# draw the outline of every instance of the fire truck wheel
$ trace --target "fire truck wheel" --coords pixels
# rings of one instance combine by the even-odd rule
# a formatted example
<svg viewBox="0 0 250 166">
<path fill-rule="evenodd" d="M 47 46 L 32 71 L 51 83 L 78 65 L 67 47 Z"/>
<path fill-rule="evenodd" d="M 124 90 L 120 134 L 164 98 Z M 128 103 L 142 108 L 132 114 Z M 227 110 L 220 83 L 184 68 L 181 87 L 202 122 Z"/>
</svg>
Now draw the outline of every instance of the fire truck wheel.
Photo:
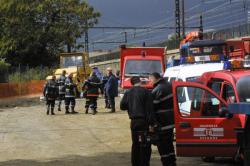
<svg viewBox="0 0 250 166">
<path fill-rule="evenodd" d="M 202 156 L 202 160 L 205 162 L 210 162 L 208 163 L 213 162 L 215 161 L 215 157 L 208 157 L 204 156 L 203 158 Z"/>
</svg>

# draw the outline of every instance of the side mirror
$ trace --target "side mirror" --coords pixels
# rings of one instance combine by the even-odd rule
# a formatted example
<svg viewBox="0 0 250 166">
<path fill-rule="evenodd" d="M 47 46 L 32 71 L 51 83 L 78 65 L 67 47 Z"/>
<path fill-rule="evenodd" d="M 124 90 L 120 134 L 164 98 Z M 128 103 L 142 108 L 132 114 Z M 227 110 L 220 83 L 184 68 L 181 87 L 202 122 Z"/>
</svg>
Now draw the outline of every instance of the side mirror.
<svg viewBox="0 0 250 166">
<path fill-rule="evenodd" d="M 221 117 L 225 117 L 229 119 L 233 118 L 233 114 L 230 113 L 228 109 L 229 108 L 223 107 L 222 107 L 219 112 L 219 116 Z"/>
</svg>

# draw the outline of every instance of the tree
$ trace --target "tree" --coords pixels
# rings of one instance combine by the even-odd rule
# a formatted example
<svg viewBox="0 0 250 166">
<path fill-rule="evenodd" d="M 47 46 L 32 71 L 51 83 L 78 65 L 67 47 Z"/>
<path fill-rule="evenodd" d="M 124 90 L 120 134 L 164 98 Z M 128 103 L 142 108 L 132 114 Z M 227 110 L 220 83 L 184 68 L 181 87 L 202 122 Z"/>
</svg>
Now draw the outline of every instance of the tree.
<svg viewBox="0 0 250 166">
<path fill-rule="evenodd" d="M 46 65 L 52 65 L 56 60 L 58 53 L 61 52 L 67 48 L 70 50 L 78 47 L 77 39 L 81 38 L 86 30 L 98 23 L 98 18 L 100 17 L 100 13 L 95 11 L 93 7 L 89 6 L 85 1 L 79 0 L 1 0 L 0 3 L 0 58 L 6 58 L 7 61 L 13 65 L 22 64 L 28 64 L 32 66 L 36 66 L 41 64 Z"/>
</svg>

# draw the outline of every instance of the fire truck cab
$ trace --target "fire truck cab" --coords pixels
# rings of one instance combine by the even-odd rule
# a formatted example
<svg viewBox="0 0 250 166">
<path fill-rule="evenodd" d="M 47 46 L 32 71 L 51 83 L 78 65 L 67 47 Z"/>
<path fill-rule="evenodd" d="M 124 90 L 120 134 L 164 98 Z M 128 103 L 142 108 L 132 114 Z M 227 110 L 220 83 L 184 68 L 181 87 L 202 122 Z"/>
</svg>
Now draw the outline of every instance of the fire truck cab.
<svg viewBox="0 0 250 166">
<path fill-rule="evenodd" d="M 121 57 L 120 63 L 121 81 L 121 87 L 124 89 L 128 89 L 132 87 L 132 86 L 130 82 L 130 78 L 133 76 L 139 76 L 141 79 L 143 86 L 149 89 L 153 89 L 153 86 L 149 79 L 149 74 L 156 72 L 161 73 L 163 76 L 165 69 L 165 53 L 166 49 L 163 47 L 140 47 L 128 48 L 124 45 L 125 46 L 121 46 L 121 53 L 120 57 Z"/>
<path fill-rule="evenodd" d="M 249 59 L 250 53 L 250 37 L 248 36 L 249 37 L 244 37 L 240 38 L 232 39 L 227 40 L 227 44 L 229 49 L 229 58 L 232 59 L 238 59 L 242 58 Z"/>
<path fill-rule="evenodd" d="M 240 102 L 239 96 L 236 88 L 236 84 L 239 79 L 250 74 L 250 70 L 240 69 L 239 65 L 244 63 L 231 63 L 231 67 L 237 67 L 237 70 L 227 70 L 204 73 L 199 80 L 199 82 L 173 82 L 174 105 L 176 137 L 176 147 L 178 156 L 187 156 L 185 157 L 197 156 L 209 158 L 220 157 L 230 157 L 241 156 L 239 145 L 239 140 L 235 130 L 238 128 L 244 128 L 245 120 L 245 115 L 239 114 L 234 115 L 230 114 L 227 108 L 230 103 Z M 181 105 L 185 104 L 185 102 L 190 102 L 189 111 L 190 109 L 190 114 L 184 114 L 181 110 Z M 186 88 L 189 95 L 189 101 L 183 100 L 182 93 Z"/>
</svg>

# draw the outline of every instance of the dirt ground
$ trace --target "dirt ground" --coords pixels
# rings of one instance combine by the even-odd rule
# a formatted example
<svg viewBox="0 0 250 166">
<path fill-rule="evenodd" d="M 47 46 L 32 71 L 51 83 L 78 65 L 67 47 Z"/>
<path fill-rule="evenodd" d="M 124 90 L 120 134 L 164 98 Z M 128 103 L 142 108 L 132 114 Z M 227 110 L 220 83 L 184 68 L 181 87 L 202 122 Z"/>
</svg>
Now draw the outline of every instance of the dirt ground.
<svg viewBox="0 0 250 166">
<path fill-rule="evenodd" d="M 99 100 L 99 113 L 94 116 L 90 114 L 84 115 L 84 100 L 78 100 L 76 109 L 81 114 L 73 115 L 65 115 L 64 112 L 56 112 L 56 116 L 47 116 L 45 113 L 45 107 L 43 102 L 39 102 L 39 99 L 26 99 L 18 102 L 13 100 L 9 102 L 0 102 L 0 166 L 76 166 L 130 166 L 130 149 L 131 145 L 129 125 L 129 120 L 126 112 L 122 112 L 117 108 L 117 113 L 113 114 L 108 113 L 104 108 L 102 99 Z M 190 166 L 194 165 L 207 166 L 230 166 L 230 160 L 219 160 L 214 163 L 203 163 L 200 158 L 178 158 L 178 166 Z M 160 166 L 160 159 L 157 150 L 153 146 L 153 153 L 151 163 L 152 166 Z M 117 107 L 119 106 L 119 101 L 117 101 Z"/>
</svg>

